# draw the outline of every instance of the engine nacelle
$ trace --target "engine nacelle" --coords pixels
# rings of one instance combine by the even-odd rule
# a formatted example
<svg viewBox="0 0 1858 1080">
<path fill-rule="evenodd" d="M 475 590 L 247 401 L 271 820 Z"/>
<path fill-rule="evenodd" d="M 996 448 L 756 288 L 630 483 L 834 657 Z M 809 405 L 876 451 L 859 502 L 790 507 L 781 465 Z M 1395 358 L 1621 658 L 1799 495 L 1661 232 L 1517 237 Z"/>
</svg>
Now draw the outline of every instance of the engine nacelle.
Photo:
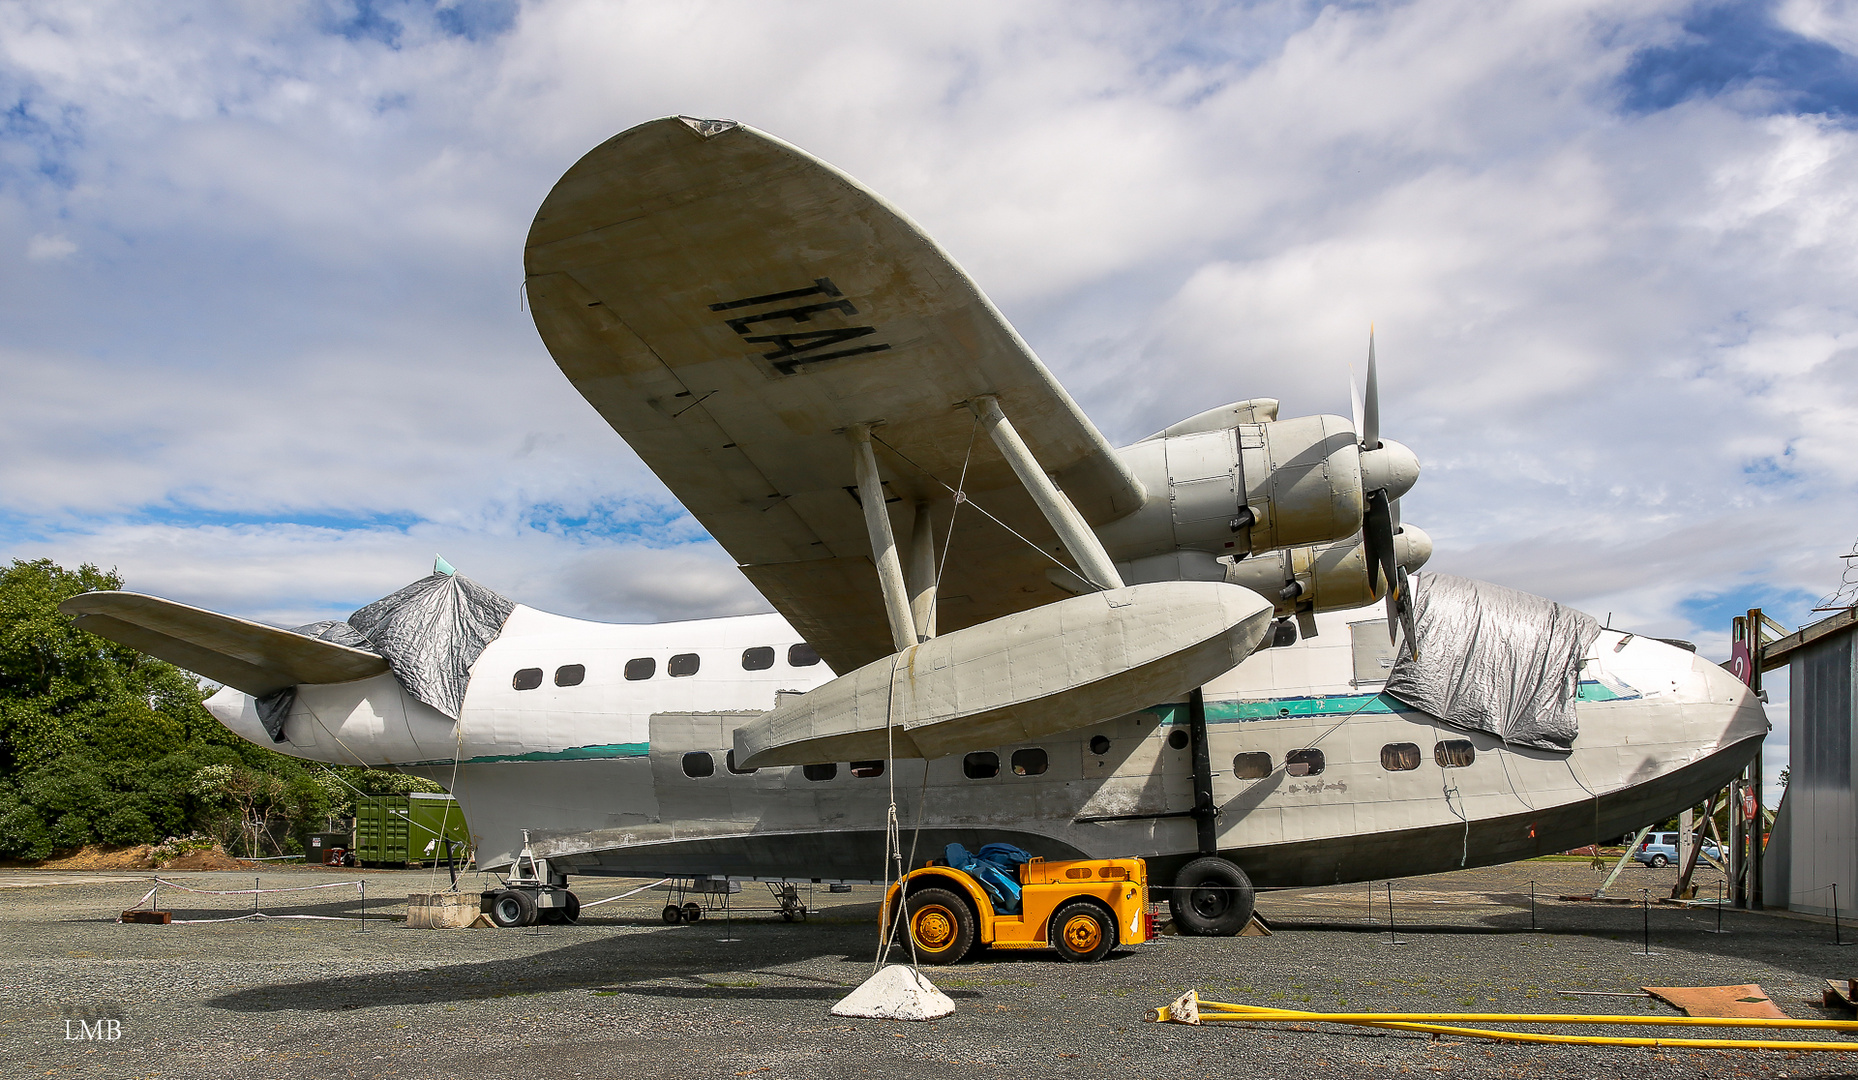
<svg viewBox="0 0 1858 1080">
<path fill-rule="evenodd" d="M 1274 603 L 1277 615 L 1351 609 L 1378 601 L 1385 593 L 1371 588 L 1365 542 L 1358 536 L 1345 541 L 1289 548 L 1227 565 L 1224 580 L 1250 588 Z M 1395 561 L 1409 572 L 1421 567 L 1432 555 L 1433 543 L 1422 529 L 1404 524 L 1394 537 Z"/>
<path fill-rule="evenodd" d="M 1364 506 L 1360 450 L 1350 421 L 1338 416 L 1317 415 L 1176 434 L 1161 433 L 1116 451 L 1149 491 L 1149 499 L 1136 513 L 1097 528 L 1098 535 L 1116 561 L 1136 560 L 1187 549 L 1218 555 L 1253 555 L 1281 548 L 1341 539 L 1360 531 Z"/>
</svg>

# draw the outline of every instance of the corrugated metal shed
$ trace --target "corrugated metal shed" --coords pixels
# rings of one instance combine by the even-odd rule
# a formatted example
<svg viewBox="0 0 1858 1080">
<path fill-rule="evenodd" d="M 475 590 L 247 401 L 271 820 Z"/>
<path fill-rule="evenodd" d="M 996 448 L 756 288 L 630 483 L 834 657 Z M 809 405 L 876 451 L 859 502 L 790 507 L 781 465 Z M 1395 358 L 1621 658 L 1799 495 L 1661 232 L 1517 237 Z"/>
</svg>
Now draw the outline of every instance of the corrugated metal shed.
<svg viewBox="0 0 1858 1080">
<path fill-rule="evenodd" d="M 1854 732 L 1858 717 L 1854 712 L 1854 641 L 1858 641 L 1858 612 L 1847 610 L 1764 647 L 1762 655 L 1763 670 L 1787 665 L 1791 670 L 1789 781 L 1770 848 L 1785 845 L 1767 864 L 1769 897 L 1785 896 L 1788 909 L 1830 916 L 1835 884 L 1841 918 L 1858 914 L 1858 799 L 1853 778 L 1858 774 Z"/>
</svg>

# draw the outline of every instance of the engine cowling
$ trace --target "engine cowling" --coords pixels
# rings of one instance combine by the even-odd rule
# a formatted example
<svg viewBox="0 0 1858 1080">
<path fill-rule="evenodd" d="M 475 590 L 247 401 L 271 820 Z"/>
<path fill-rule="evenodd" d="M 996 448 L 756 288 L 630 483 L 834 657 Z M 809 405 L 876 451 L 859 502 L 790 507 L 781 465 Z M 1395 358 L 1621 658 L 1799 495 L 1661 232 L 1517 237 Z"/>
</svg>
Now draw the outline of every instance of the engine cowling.
<svg viewBox="0 0 1858 1080">
<path fill-rule="evenodd" d="M 1096 530 L 1110 553 L 1118 561 L 1142 559 L 1186 549 L 1217 555 L 1256 555 L 1279 548 L 1322 543 L 1347 537 L 1360 531 L 1364 506 L 1360 449 L 1351 422 L 1339 416 L 1317 415 L 1176 434 L 1160 434 L 1116 451 L 1151 493 L 1139 511 Z"/>
<path fill-rule="evenodd" d="M 1358 608 L 1382 599 L 1382 593 L 1371 588 L 1365 542 L 1358 536 L 1343 541 L 1290 548 L 1228 564 L 1223 580 L 1252 589 L 1274 603 L 1278 615 Z M 1433 546 L 1429 536 L 1416 526 L 1403 525 L 1393 538 L 1396 561 L 1409 572 L 1416 570 L 1430 558 Z"/>
</svg>

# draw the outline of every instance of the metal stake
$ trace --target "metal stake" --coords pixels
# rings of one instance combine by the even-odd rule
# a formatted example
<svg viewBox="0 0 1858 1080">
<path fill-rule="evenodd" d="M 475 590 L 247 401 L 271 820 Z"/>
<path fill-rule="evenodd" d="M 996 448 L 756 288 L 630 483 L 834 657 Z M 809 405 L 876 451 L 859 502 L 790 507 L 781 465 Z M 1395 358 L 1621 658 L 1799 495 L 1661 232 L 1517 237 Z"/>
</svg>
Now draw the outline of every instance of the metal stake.
<svg viewBox="0 0 1858 1080">
<path fill-rule="evenodd" d="M 1654 956 L 1649 947 L 1649 889 L 1641 889 L 1642 899 L 1644 956 Z"/>
<path fill-rule="evenodd" d="M 368 928 L 365 885 L 365 880 L 357 880 L 360 897 L 360 917 L 362 924 L 361 931 L 365 932 Z"/>
<path fill-rule="evenodd" d="M 257 875 L 254 878 L 254 889 L 253 912 L 256 915 L 259 911 L 259 879 Z"/>
<path fill-rule="evenodd" d="M 1387 881 L 1386 885 L 1389 908 L 1389 945 L 1398 946 L 1406 944 L 1397 939 L 1391 883 Z"/>
</svg>

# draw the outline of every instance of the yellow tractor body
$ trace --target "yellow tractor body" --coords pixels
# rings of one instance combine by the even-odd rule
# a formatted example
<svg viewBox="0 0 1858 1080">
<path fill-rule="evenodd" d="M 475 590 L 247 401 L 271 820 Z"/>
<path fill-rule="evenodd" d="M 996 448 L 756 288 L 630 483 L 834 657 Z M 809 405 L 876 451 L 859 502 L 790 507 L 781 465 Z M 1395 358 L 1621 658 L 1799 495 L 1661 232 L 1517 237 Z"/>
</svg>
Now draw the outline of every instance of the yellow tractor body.
<svg viewBox="0 0 1858 1080">
<path fill-rule="evenodd" d="M 1144 943 L 1154 937 L 1153 919 L 1148 910 L 1146 866 L 1141 858 L 1049 862 L 1035 856 L 1020 866 L 1021 904 L 1019 913 L 998 912 L 983 886 L 966 872 L 946 865 L 930 865 L 913 871 L 887 892 L 882 917 L 887 927 L 900 910 L 905 916 L 917 958 L 927 963 L 956 963 L 984 947 L 1003 949 L 1055 948 L 1066 960 L 1099 960 L 1117 946 Z"/>
</svg>

